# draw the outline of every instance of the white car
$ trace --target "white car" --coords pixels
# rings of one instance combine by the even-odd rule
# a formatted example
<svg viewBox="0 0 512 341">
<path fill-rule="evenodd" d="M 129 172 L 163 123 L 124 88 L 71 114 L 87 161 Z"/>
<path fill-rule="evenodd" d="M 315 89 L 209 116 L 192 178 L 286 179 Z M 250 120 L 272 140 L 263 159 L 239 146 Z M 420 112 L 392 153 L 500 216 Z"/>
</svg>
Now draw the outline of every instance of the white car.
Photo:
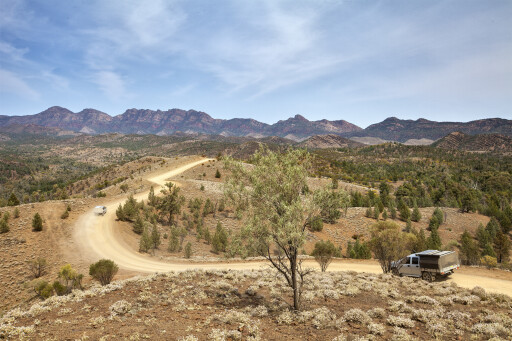
<svg viewBox="0 0 512 341">
<path fill-rule="evenodd" d="M 104 206 L 96 206 L 93 211 L 97 215 L 105 215 L 107 211 L 107 208 Z"/>
</svg>

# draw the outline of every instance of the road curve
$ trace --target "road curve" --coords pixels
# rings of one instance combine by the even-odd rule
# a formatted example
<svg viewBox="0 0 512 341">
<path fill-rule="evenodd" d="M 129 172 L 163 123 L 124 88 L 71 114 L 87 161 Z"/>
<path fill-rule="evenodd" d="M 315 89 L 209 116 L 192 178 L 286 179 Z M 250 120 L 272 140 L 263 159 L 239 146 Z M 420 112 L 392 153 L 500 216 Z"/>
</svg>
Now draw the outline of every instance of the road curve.
<svg viewBox="0 0 512 341">
<path fill-rule="evenodd" d="M 148 255 L 137 252 L 124 243 L 115 233 L 115 211 L 120 203 L 124 202 L 126 198 L 108 204 L 106 216 L 94 216 L 92 209 L 78 219 L 75 228 L 75 238 L 85 254 L 94 261 L 103 258 L 110 259 L 116 262 L 123 269 L 144 273 L 175 271 L 183 271 L 193 269 L 211 269 L 234 270 L 260 269 L 268 267 L 268 263 L 263 261 L 215 262 L 196 263 L 178 262 L 164 262 Z M 512 295 L 512 281 L 492 278 L 484 276 L 461 274 L 456 272 L 446 281 L 452 281 L 463 287 L 470 288 L 477 286 L 484 287 L 487 291 Z M 381 267 L 376 263 L 345 262 L 341 260 L 336 260 L 330 264 L 328 271 L 351 271 L 375 273 L 382 273 Z M 171 170 L 160 175 L 147 179 L 155 184 L 154 188 L 156 194 L 168 179 L 210 160 L 211 159 L 204 158 Z M 149 192 L 143 192 L 134 196 L 137 200 L 146 199 Z M 316 262 L 312 260 L 307 260 L 304 266 L 318 268 Z"/>
</svg>

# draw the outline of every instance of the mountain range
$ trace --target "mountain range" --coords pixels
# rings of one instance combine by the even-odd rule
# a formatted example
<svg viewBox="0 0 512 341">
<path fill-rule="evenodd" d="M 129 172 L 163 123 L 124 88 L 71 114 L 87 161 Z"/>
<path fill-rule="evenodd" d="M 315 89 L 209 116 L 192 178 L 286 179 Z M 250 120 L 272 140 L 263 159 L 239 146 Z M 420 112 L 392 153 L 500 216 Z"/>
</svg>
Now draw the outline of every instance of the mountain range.
<svg viewBox="0 0 512 341">
<path fill-rule="evenodd" d="M 79 112 L 75 113 L 65 108 L 55 106 L 34 115 L 18 116 L 10 116 L 0 115 L 0 126 L 21 125 L 34 125 L 59 128 L 63 130 L 91 134 L 109 133 L 170 135 L 178 133 L 193 134 L 207 134 L 229 136 L 241 136 L 259 138 L 269 136 L 277 136 L 297 141 L 301 141 L 315 135 L 335 135 L 352 138 L 366 138 L 370 137 L 385 140 L 403 142 L 410 140 L 436 140 L 443 137 L 452 132 L 457 131 L 470 135 L 496 133 L 512 137 L 512 120 L 497 118 L 485 119 L 463 123 L 459 122 L 437 122 L 424 119 L 412 120 L 403 120 L 392 117 L 363 129 L 344 120 L 326 120 L 310 121 L 298 114 L 286 120 L 282 120 L 270 125 L 253 119 L 241 118 L 225 119 L 216 119 L 203 112 L 192 110 L 171 109 L 167 111 L 143 109 L 128 109 L 122 114 L 113 117 L 103 112 L 93 109 L 85 109 Z"/>
</svg>

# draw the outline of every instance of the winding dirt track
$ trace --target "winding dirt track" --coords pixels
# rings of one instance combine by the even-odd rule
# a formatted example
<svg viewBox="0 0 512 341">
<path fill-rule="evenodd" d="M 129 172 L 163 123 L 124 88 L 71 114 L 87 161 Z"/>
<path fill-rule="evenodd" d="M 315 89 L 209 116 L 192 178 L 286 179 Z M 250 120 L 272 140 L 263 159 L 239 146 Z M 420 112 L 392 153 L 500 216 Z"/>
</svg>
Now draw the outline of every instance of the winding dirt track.
<svg viewBox="0 0 512 341">
<path fill-rule="evenodd" d="M 76 223 L 74 236 L 77 243 L 81 247 L 82 255 L 93 261 L 103 258 L 111 259 L 124 269 L 142 273 L 148 273 L 174 271 L 182 271 L 192 269 L 213 269 L 228 270 L 259 269 L 269 266 L 265 261 L 253 261 L 198 263 L 174 262 L 165 262 L 133 250 L 116 235 L 115 224 L 115 212 L 119 204 L 126 198 L 108 204 L 106 216 L 95 216 L 92 210 L 81 216 Z M 447 281 L 452 281 L 463 287 L 472 288 L 476 286 L 480 286 L 491 292 L 495 292 L 512 295 L 512 281 L 471 274 L 465 274 L 456 271 Z M 382 273 L 381 267 L 375 262 L 358 262 L 337 260 L 330 264 L 328 271 L 351 271 L 375 273 Z M 166 180 L 208 161 L 210 159 L 201 159 L 148 179 L 155 184 L 154 188 L 156 194 L 167 181 Z M 147 199 L 148 191 L 134 196 L 137 200 Z M 308 267 L 319 268 L 315 261 L 309 260 L 304 263 Z"/>
</svg>

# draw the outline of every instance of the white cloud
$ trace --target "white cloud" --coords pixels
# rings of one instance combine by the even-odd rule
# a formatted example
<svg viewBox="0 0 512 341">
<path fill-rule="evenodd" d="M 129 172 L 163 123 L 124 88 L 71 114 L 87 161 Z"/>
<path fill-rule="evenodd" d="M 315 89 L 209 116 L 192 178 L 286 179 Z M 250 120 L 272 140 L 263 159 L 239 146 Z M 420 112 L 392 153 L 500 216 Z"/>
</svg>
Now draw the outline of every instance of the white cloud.
<svg viewBox="0 0 512 341">
<path fill-rule="evenodd" d="M 119 101 L 128 97 L 129 95 L 126 90 L 125 82 L 121 76 L 114 72 L 110 71 L 101 71 L 95 73 L 92 79 L 93 82 L 97 84 L 101 91 L 112 101 Z"/>
<path fill-rule="evenodd" d="M 0 69 L 0 93 L 6 93 L 13 94 L 25 99 L 32 100 L 36 100 L 40 98 L 40 94 L 29 86 L 20 76 L 6 70 Z"/>
</svg>

